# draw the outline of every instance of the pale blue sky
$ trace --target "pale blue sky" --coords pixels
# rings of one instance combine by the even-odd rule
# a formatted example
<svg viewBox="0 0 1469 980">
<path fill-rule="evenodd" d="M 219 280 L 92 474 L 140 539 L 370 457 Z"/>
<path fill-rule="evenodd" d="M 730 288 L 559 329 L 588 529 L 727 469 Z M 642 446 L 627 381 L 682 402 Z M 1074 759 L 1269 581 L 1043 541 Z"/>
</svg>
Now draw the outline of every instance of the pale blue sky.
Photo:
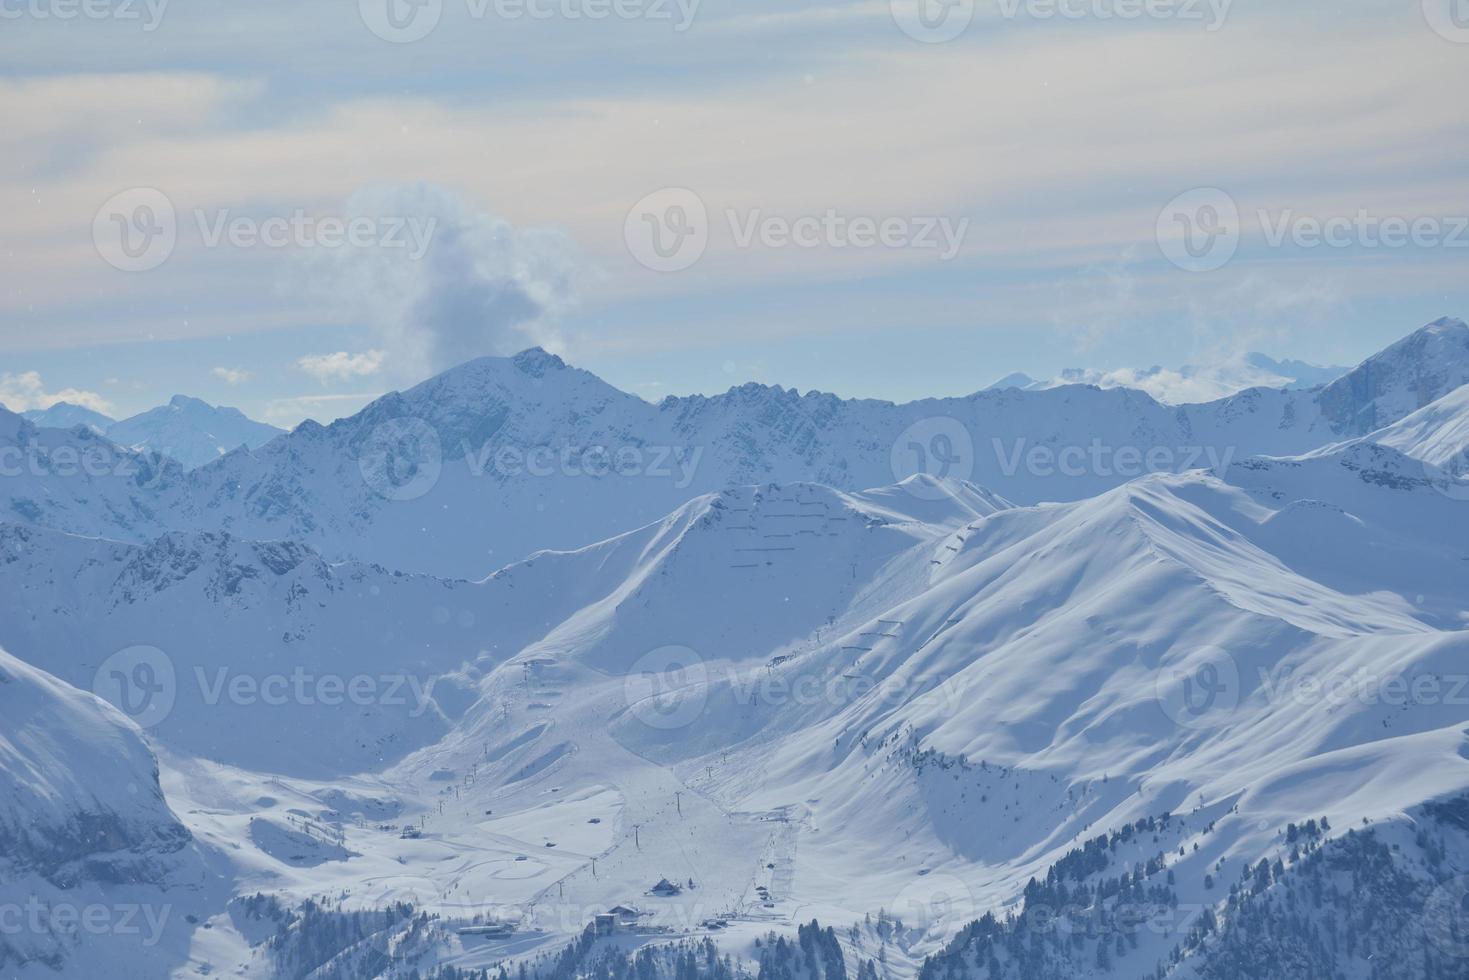
<svg viewBox="0 0 1469 980">
<path fill-rule="evenodd" d="M 398 44 L 373 34 L 388 0 L 319 3 L 107 0 L 99 17 L 58 18 L 73 0 L 0 0 L 0 204 L 0 401 L 40 403 L 72 388 L 125 415 L 184 391 L 280 424 L 338 415 L 463 357 L 542 344 L 642 396 L 720 391 L 745 379 L 892 399 L 971 392 L 1016 369 L 1046 377 L 1066 368 L 1193 364 L 1251 349 L 1315 362 L 1351 363 L 1439 315 L 1469 315 L 1468 134 L 1461 102 L 1469 77 L 1469 31 L 1437 16 L 1437 0 L 1344 3 L 1180 0 L 1161 17 L 1106 18 L 1120 0 L 1070 0 L 1071 17 L 1044 17 L 1044 0 L 981 2 L 962 32 L 938 44 L 913 38 L 910 1 L 842 3 L 620 0 L 630 18 L 568 18 L 612 0 L 538 0 L 547 18 L 513 17 L 524 1 L 434 0 L 435 26 L 423 39 Z M 373 244 L 341 249 L 209 240 L 225 217 L 256 226 L 297 214 L 434 222 L 422 259 Z M 1176 197 L 1195 188 L 1221 188 L 1238 211 L 1239 248 L 1219 268 L 1189 272 L 1170 261 L 1157 236 Z M 707 248 L 691 267 L 659 272 L 638 263 L 638 201 L 663 188 L 690 188 L 706 211 Z M 174 208 L 178 240 L 156 268 L 123 272 L 106 261 L 111 202 L 139 214 L 129 188 L 154 188 Z M 823 231 L 809 248 L 785 243 L 779 228 L 832 215 L 899 229 L 886 247 Z M 964 229 L 952 258 L 923 245 L 926 226 Z M 1416 228 L 1416 244 L 1372 245 L 1394 220 Z M 1313 221 L 1346 228 L 1337 244 L 1312 244 Z M 751 221 L 775 232 L 742 244 Z"/>
</svg>

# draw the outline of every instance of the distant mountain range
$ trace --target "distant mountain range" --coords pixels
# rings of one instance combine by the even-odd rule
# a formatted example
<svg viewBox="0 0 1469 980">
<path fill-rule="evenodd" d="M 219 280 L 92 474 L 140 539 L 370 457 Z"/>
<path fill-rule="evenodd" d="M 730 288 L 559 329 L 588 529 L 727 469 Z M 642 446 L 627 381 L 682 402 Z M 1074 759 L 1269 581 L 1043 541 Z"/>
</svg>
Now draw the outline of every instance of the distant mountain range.
<svg viewBox="0 0 1469 980">
<path fill-rule="evenodd" d="M 1469 326 L 1447 318 L 1425 327 L 1317 390 L 1251 389 L 1214 402 L 1167 407 L 1142 391 L 1074 385 L 1037 391 L 1002 390 L 902 404 L 747 384 L 718 396 L 670 397 L 654 406 L 536 348 L 509 358 L 476 359 L 324 427 L 311 421 L 254 449 L 237 449 L 191 471 L 173 473 L 166 461 L 140 460 L 132 482 L 97 478 L 56 481 L 44 466 L 6 483 L 0 513 L 74 532 L 140 542 L 174 529 L 221 529 L 249 539 L 289 538 L 308 543 L 329 558 L 356 558 L 406 570 L 475 578 L 540 548 L 574 548 L 650 522 L 697 494 L 752 483 L 812 481 L 847 491 L 885 485 L 917 473 L 971 480 L 1022 504 L 1085 499 L 1149 472 L 1227 466 L 1248 455 L 1296 455 L 1394 423 L 1469 381 Z M 43 456 L 72 438 L 60 430 L 27 430 L 28 422 L 0 413 L 0 438 L 32 443 Z M 190 419 L 188 411 L 162 410 L 165 418 Z M 141 443 L 136 438 L 115 449 L 120 454 Z"/>
<path fill-rule="evenodd" d="M 1064 370 L 1059 377 L 1041 381 L 1023 373 L 1011 374 L 990 386 L 988 390 L 1018 389 L 1031 391 L 1077 384 L 1091 385 L 1101 388 L 1131 388 L 1144 391 L 1161 403 L 1175 405 L 1207 402 L 1230 396 L 1250 388 L 1310 389 L 1334 381 L 1351 369 L 1344 367 L 1321 367 L 1295 360 L 1278 361 L 1259 353 L 1248 353 L 1225 361 L 1203 366 L 1187 365 L 1173 370 L 1157 366 L 1143 369 L 1128 368 L 1109 370 L 1074 368 Z"/>
<path fill-rule="evenodd" d="M 31 410 L 20 414 L 40 427 L 63 428 L 86 427 L 122 446 L 144 452 L 162 453 L 190 468 L 201 466 L 240 446 L 257 448 L 286 430 L 252 420 L 235 408 L 211 405 L 198 399 L 176 394 L 167 404 L 119 421 L 93 410 L 61 401 L 43 410 Z"/>
</svg>

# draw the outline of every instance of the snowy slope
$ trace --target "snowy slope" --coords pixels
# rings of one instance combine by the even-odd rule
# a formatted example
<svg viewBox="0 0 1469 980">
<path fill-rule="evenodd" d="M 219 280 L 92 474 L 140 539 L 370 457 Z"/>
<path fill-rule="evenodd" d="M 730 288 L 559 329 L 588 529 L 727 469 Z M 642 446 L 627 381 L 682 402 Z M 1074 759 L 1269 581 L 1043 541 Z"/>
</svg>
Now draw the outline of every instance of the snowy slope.
<svg viewBox="0 0 1469 980">
<path fill-rule="evenodd" d="M 1203 473 L 1153 476 L 1082 502 L 1017 509 L 962 484 L 929 485 L 930 500 L 898 487 L 851 495 L 812 485 L 762 485 L 700 498 L 644 529 L 573 552 L 540 553 L 456 594 L 445 611 L 498 609 L 483 627 L 503 648 L 473 675 L 475 694 L 441 737 L 352 779 L 283 779 L 189 760 L 190 733 L 157 730 L 171 748 L 165 784 L 202 841 L 250 841 L 232 860 L 244 892 L 260 887 L 290 905 L 329 887 L 359 910 L 406 898 L 450 918 L 513 919 L 518 939 L 472 941 L 449 930 L 420 952 L 471 966 L 558 947 L 599 910 L 619 902 L 644 907 L 648 925 L 681 930 L 717 914 L 734 923 L 720 942 L 746 954 L 755 935 L 814 916 L 839 925 L 899 909 L 909 922 L 890 954 L 913 965 L 945 943 L 973 909 L 1008 908 L 1028 881 L 1091 837 L 1164 812 L 1179 814 L 1167 836 L 1190 901 L 1203 900 L 1202 875 L 1221 861 L 1230 876 L 1275 850 L 1286 823 L 1326 816 L 1339 827 L 1392 815 L 1469 786 L 1466 698 L 1449 696 L 1468 652 L 1462 596 L 1469 593 L 1469 504 L 1436 491 L 1416 463 L 1385 447 L 1355 445 L 1309 458 L 1244 460 L 1223 479 Z M 671 898 L 646 893 L 659 877 L 697 886 Z M 258 727 L 276 717 L 259 707 L 234 722 Z M 1166 934 L 1147 949 L 1149 964 L 1179 937 Z M 313 597 L 329 609 L 343 599 L 328 591 Z M 511 598 L 479 606 L 476 590 Z M 1200 707 L 1185 680 L 1213 696 Z"/>
<path fill-rule="evenodd" d="M 1391 447 L 1410 457 L 1427 462 L 1451 475 L 1461 477 L 1469 476 L 1469 383 L 1399 421 L 1364 437 L 1364 440 Z"/>
<path fill-rule="evenodd" d="M 189 754 L 285 773 L 337 774 L 377 768 L 441 737 L 463 707 L 479 663 L 495 663 L 493 635 L 510 599 L 494 590 L 352 564 L 329 565 L 308 548 L 287 542 L 248 543 L 222 534 L 173 532 L 139 547 L 11 524 L 0 528 L 0 638 L 17 653 L 83 690 L 95 690 L 113 669 L 129 674 L 145 663 L 162 690 L 156 700 L 131 696 L 134 717 L 155 736 Z"/>
<path fill-rule="evenodd" d="M 1469 326 L 1459 319 L 1446 317 L 1424 327 L 1364 362 L 1352 371 L 1322 389 L 1319 398 L 1322 414 L 1343 435 L 1362 435 L 1398 421 L 1469 382 Z"/>
<path fill-rule="evenodd" d="M 135 978 L 163 975 L 183 958 L 193 926 L 186 921 L 187 910 L 207 901 L 211 885 L 188 832 L 163 797 L 157 760 L 134 725 L 106 703 L 0 651 L 0 906 L 5 909 L 5 927 L 0 932 L 0 969 L 7 977 L 108 976 Z"/>
<path fill-rule="evenodd" d="M 61 878 L 77 875 L 81 863 L 98 858 L 96 872 L 124 878 L 151 874 L 147 863 L 100 865 L 113 852 L 135 852 L 131 857 L 176 852 L 188 839 L 188 834 L 169 810 L 158 784 L 157 763 L 135 728 L 119 713 L 89 693 L 79 691 L 0 650 L 0 698 L 4 725 L 0 732 L 0 852 L 10 875 L 25 872 Z"/>
<path fill-rule="evenodd" d="M 817 567 L 790 568 L 839 599 L 856 588 L 892 553 L 1008 503 L 973 487 L 957 485 L 941 499 L 919 499 L 898 488 L 852 497 L 813 487 L 799 508 L 756 489 L 698 498 L 663 520 L 636 532 L 572 553 L 545 553 L 476 583 L 407 575 L 357 563 L 328 564 L 307 547 L 287 542 L 247 542 L 222 534 L 172 532 L 141 547 L 13 524 L 0 527 L 0 642 L 84 690 L 94 688 L 97 674 L 120 650 L 156 649 L 157 677 L 169 680 L 167 713 L 142 719 L 153 734 L 183 752 L 257 769 L 315 775 L 376 769 L 440 738 L 472 699 L 479 676 L 556 629 L 613 630 L 588 624 L 610 614 L 635 648 L 654 630 L 712 634 L 720 618 L 696 600 L 711 583 L 701 560 L 694 575 L 685 570 L 689 552 L 722 551 L 739 537 L 741 562 L 780 565 L 792 542 L 811 543 L 826 555 Z M 725 620 L 719 632 L 736 648 L 755 641 L 767 649 L 806 635 L 821 622 L 814 601 L 789 604 L 753 625 L 744 617 Z M 651 581 L 680 578 L 693 592 L 678 602 L 650 610 L 639 599 Z M 745 597 L 771 606 L 796 580 Z M 364 697 L 331 697 L 329 685 L 363 684 Z M 725 568 L 730 588 L 748 584 L 744 570 Z M 767 535 L 736 526 L 767 516 Z"/>
</svg>

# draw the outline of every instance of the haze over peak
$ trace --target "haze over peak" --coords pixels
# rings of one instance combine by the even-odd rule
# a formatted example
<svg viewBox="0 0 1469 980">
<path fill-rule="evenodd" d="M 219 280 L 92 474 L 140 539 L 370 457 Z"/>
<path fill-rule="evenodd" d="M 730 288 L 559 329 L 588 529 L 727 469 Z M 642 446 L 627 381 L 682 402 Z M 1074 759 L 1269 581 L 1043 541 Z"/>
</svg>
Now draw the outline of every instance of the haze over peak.
<svg viewBox="0 0 1469 980">
<path fill-rule="evenodd" d="M 989 386 L 988 390 L 1038 390 L 1075 384 L 1085 384 L 1105 388 L 1133 388 L 1144 391 L 1164 405 L 1194 404 L 1217 400 L 1254 387 L 1278 388 L 1287 390 L 1310 389 L 1334 380 L 1350 369 L 1345 367 L 1322 367 L 1295 360 L 1278 361 L 1264 354 L 1251 352 L 1216 362 L 1184 366 L 1174 369 L 1157 366 L 1142 369 L 1128 368 L 1113 369 L 1069 368 L 1051 380 L 1038 380 L 1018 371 Z"/>
</svg>

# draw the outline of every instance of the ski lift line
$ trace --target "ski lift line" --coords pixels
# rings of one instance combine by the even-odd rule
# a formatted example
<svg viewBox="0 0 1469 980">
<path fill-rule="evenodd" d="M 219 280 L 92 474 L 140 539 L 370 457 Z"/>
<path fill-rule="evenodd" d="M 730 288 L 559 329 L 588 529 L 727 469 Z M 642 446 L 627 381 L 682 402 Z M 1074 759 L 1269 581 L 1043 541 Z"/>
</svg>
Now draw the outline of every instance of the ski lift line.
<svg viewBox="0 0 1469 980">
<path fill-rule="evenodd" d="M 784 547 L 771 546 L 767 547 L 737 547 L 733 550 L 737 552 L 793 552 L 799 550 L 794 547 Z"/>
</svg>

